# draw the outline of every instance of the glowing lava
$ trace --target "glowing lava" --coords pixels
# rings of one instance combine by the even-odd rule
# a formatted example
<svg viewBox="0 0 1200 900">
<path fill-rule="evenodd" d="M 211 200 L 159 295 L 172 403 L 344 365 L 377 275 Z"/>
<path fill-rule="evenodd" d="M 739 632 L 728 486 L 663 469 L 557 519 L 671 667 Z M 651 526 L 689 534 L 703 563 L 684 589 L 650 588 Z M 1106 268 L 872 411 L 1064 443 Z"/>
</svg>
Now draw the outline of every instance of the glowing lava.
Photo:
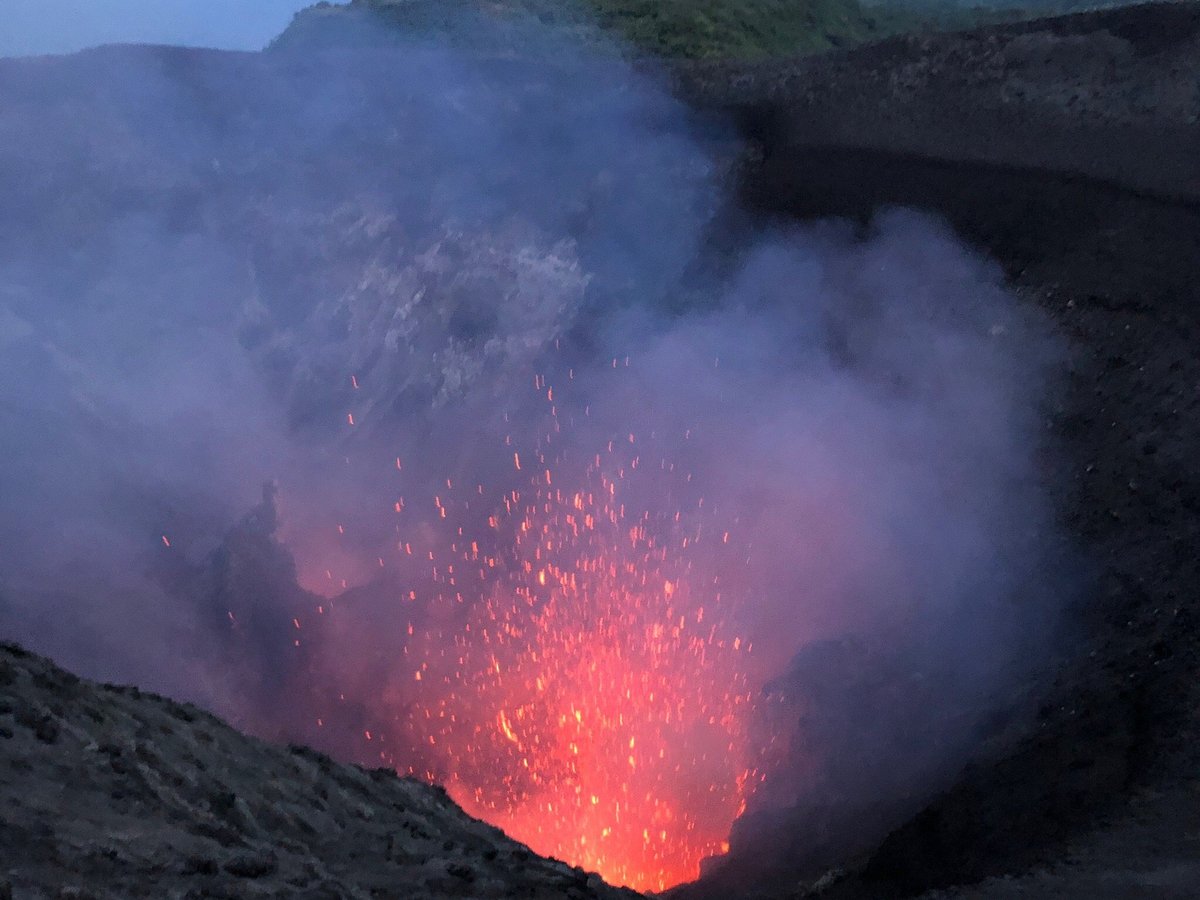
<svg viewBox="0 0 1200 900">
<path fill-rule="evenodd" d="M 398 638 L 395 683 L 386 688 L 389 722 L 370 727 L 382 759 L 398 768 L 440 782 L 468 812 L 492 823 L 539 852 L 600 873 L 607 881 L 654 891 L 697 877 L 701 859 L 724 852 L 731 825 L 759 780 L 749 731 L 758 684 L 752 677 L 751 647 L 731 627 L 734 601 L 722 594 L 720 567 L 731 552 L 729 530 L 707 509 L 690 477 L 631 433 L 605 442 L 586 460 L 565 459 L 557 450 L 560 414 L 552 391 L 540 377 L 535 382 L 550 411 L 536 438 L 523 447 L 509 435 L 498 452 L 511 461 L 504 493 L 447 479 L 411 541 L 400 526 L 397 547 L 401 559 L 428 563 L 427 572 L 406 582 L 398 602 L 412 610 L 406 634 Z M 431 520 L 444 534 L 423 544 Z"/>
</svg>

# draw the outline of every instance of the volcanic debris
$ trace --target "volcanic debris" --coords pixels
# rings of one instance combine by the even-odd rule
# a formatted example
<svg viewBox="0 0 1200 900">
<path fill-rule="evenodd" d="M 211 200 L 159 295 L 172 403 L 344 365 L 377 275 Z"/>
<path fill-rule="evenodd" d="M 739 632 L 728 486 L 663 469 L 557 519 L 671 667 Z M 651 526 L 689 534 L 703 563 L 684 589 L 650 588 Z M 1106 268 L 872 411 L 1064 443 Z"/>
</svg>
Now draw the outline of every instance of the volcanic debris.
<svg viewBox="0 0 1200 900">
<path fill-rule="evenodd" d="M 343 765 L 307 747 L 273 745 L 242 735 L 205 711 L 132 688 L 97 684 L 79 678 L 13 644 L 0 644 L 0 898 L 230 898 L 281 897 L 327 900 L 342 898 L 504 897 L 633 900 L 635 893 L 606 886 L 598 877 L 554 860 L 540 858 L 493 827 L 467 817 L 440 788 L 381 769 Z"/>
</svg>

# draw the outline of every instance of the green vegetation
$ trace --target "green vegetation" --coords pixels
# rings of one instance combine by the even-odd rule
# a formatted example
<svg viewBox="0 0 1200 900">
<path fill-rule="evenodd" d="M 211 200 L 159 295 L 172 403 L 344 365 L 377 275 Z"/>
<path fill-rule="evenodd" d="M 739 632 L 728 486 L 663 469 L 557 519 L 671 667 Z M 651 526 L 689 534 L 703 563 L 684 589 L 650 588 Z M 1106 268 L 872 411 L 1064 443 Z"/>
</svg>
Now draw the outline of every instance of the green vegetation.
<svg viewBox="0 0 1200 900">
<path fill-rule="evenodd" d="M 615 35 L 637 51 L 666 58 L 705 59 L 750 59 L 807 53 L 858 44 L 905 32 L 966 28 L 985 23 L 1026 18 L 1095 3 L 1082 0 L 973 0 L 972 8 L 950 0 L 769 0 L 354 0 L 346 6 L 321 3 L 302 12 L 273 46 L 278 48 L 364 41 L 378 43 L 381 34 L 437 34 L 452 41 L 512 50 L 522 47 L 522 23 L 535 22 L 552 30 L 568 30 L 585 39 L 597 40 L 597 33 Z M 485 37 L 461 27 L 466 15 L 485 17 L 493 26 Z M 1020 11 L 1011 7 L 1020 2 L 1035 4 Z M 390 26 L 381 32 L 378 23 Z"/>
<path fill-rule="evenodd" d="M 599 26 L 621 35 L 637 47 L 660 56 L 692 58 L 753 58 L 819 50 L 870 40 L 917 24 L 914 17 L 864 9 L 856 0 L 590 0 Z"/>
<path fill-rule="evenodd" d="M 617 36 L 641 52 L 668 58 L 758 58 L 818 51 L 878 39 L 896 33 L 940 25 L 945 16 L 864 6 L 856 0 L 491 0 L 357 0 L 344 7 L 321 3 L 299 14 L 289 29 L 275 42 L 274 47 L 309 45 L 315 41 L 379 40 L 375 24 L 383 21 L 401 34 L 435 34 L 477 42 L 478 38 L 457 34 L 465 11 L 484 16 L 499 27 L 488 38 L 494 41 L 511 40 L 522 22 L 535 21 L 553 30 L 568 30 L 586 38 L 599 32 Z M 968 25 L 968 16 L 956 15 L 956 22 Z"/>
</svg>

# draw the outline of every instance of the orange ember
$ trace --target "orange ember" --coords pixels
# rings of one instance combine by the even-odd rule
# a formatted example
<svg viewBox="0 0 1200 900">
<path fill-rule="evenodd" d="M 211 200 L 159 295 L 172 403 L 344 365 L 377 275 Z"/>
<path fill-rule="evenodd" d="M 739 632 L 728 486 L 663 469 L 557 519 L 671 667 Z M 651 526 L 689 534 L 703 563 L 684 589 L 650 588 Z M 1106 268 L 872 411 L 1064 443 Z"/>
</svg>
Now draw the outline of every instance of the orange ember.
<svg viewBox="0 0 1200 900">
<path fill-rule="evenodd" d="M 536 850 L 598 872 L 611 881 L 641 889 L 661 889 L 697 876 L 700 859 L 721 852 L 731 824 L 741 810 L 749 777 L 746 727 L 752 695 L 741 662 L 740 642 L 704 614 L 704 603 L 687 588 L 688 566 L 652 537 L 644 521 L 626 521 L 608 478 L 599 476 L 599 491 L 566 496 L 548 487 L 534 490 L 514 533 L 518 567 L 527 577 L 495 588 L 465 630 L 476 639 L 463 645 L 455 661 L 458 686 L 431 710 L 434 721 L 464 719 L 477 725 L 466 732 L 449 727 L 436 736 L 452 765 L 449 791 L 467 810 L 495 824 Z M 486 777 L 488 770 L 504 773 L 496 782 Z"/>
<path fill-rule="evenodd" d="M 387 688 L 389 724 L 381 757 L 396 767 L 439 781 L 468 812 L 492 823 L 536 851 L 600 873 L 608 882 L 655 891 L 698 877 L 701 859 L 726 851 L 730 827 L 761 777 L 755 767 L 749 728 L 758 684 L 751 676 L 751 644 L 733 630 L 715 559 L 730 551 L 729 523 L 718 523 L 683 473 L 665 459 L 643 460 L 641 440 L 632 434 L 600 443 L 586 466 L 570 466 L 553 451 L 560 429 L 553 393 L 540 376 L 534 382 L 549 406 L 548 427 L 525 448 L 510 434 L 502 450 L 520 486 L 493 493 L 474 483 L 434 496 L 430 516 L 446 534 L 416 554 L 401 525 L 396 546 L 400 556 L 429 566 L 412 592 L 406 582 L 398 600 L 414 610 L 405 635 L 398 639 L 397 679 Z"/>
</svg>

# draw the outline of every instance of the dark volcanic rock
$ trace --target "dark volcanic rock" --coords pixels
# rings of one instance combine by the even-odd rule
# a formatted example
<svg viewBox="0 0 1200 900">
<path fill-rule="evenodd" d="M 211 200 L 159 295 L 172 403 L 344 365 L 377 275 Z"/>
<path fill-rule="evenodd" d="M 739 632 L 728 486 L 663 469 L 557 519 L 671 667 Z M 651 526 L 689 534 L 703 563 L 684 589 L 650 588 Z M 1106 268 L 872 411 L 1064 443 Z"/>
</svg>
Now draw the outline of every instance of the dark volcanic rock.
<svg viewBox="0 0 1200 900">
<path fill-rule="evenodd" d="M 1046 463 L 1051 482 L 1059 486 L 1059 517 L 1086 559 L 1053 684 L 1025 686 L 1043 699 L 1032 722 L 997 727 L 951 787 L 903 824 L 797 807 L 765 832 L 735 831 L 732 856 L 680 897 L 790 896 L 813 885 L 829 866 L 844 865 L 850 872 L 820 881 L 820 896 L 889 898 L 959 885 L 962 897 L 1193 897 L 1200 880 L 1197 858 L 1200 632 L 1197 628 L 1200 528 L 1200 368 L 1195 351 L 1200 315 L 1200 4 L 1148 5 L 934 37 L 904 38 L 842 54 L 787 63 L 692 69 L 684 84 L 702 103 L 736 108 L 761 152 L 747 169 L 742 196 L 766 219 L 844 217 L 867 224 L 877 210 L 900 205 L 933 211 L 1005 268 L 1014 287 L 1051 316 L 1073 347 L 1066 383 L 1046 424 L 1059 453 Z"/>
<path fill-rule="evenodd" d="M 615 890 L 561 863 L 538 858 L 494 828 L 468 817 L 438 788 L 390 773 L 340 765 L 307 748 L 273 746 L 237 733 L 215 717 L 155 695 L 80 681 L 43 659 L 9 644 L 0 649 L 0 898 L 304 897 L 309 898 L 531 897 L 634 898 L 633 892 Z"/>
<path fill-rule="evenodd" d="M 949 34 L 901 36 L 857 49 L 794 60 L 754 64 L 709 64 L 680 68 L 684 91 L 705 104 L 739 109 L 751 127 L 796 146 L 845 148 L 1068 173 L 1111 181 L 1142 191 L 1200 199 L 1200 4 L 1171 2 L 1125 7 Z"/>
</svg>

